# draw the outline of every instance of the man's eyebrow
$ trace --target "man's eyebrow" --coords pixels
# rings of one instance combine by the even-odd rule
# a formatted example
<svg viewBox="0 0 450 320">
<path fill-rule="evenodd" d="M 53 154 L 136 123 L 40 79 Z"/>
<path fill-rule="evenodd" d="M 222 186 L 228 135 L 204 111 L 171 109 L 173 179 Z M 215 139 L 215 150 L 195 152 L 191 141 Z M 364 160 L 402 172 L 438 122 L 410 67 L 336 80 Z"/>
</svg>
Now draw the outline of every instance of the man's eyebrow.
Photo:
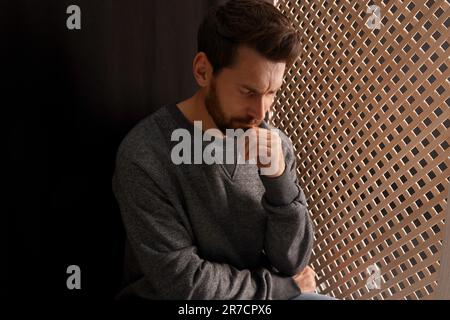
<svg viewBox="0 0 450 320">
<path fill-rule="evenodd" d="M 248 90 L 258 93 L 260 93 L 260 91 L 258 89 L 254 88 L 251 86 L 243 84 L 241 84 L 241 88 L 242 87 Z M 281 84 L 279 87 L 274 90 L 274 92 L 278 91 L 281 87 Z"/>
</svg>

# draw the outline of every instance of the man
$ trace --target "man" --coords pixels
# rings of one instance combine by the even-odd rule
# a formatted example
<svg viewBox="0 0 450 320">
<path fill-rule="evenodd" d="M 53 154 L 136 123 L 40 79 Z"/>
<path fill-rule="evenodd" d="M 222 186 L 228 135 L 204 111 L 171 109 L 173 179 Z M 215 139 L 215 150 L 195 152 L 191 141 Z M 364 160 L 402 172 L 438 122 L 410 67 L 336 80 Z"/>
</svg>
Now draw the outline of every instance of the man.
<svg viewBox="0 0 450 320">
<path fill-rule="evenodd" d="M 300 36 L 287 19 L 273 6 L 261 0 L 232 0 L 209 11 L 199 29 L 198 36 L 198 52 L 193 62 L 193 74 L 200 88 L 190 99 L 165 106 L 139 123 L 126 137 L 119 148 L 113 182 L 114 193 L 119 203 L 127 234 L 125 285 L 118 298 L 138 297 L 152 299 L 326 299 L 327 297 L 315 294 L 315 273 L 308 265 L 313 244 L 313 227 L 307 208 L 305 196 L 297 181 L 295 157 L 289 137 L 280 133 L 273 134 L 264 118 L 273 103 L 277 91 L 281 86 L 286 66 L 292 63 L 300 53 Z M 243 129 L 258 142 L 255 163 L 176 164 L 173 159 L 174 133 L 181 128 L 195 136 L 200 122 L 201 130 L 216 130 L 223 135 L 216 140 L 225 139 L 229 129 Z M 243 144 L 244 150 L 237 150 L 249 161 L 249 144 Z M 270 174 L 263 175 L 261 170 L 271 167 Z"/>
</svg>

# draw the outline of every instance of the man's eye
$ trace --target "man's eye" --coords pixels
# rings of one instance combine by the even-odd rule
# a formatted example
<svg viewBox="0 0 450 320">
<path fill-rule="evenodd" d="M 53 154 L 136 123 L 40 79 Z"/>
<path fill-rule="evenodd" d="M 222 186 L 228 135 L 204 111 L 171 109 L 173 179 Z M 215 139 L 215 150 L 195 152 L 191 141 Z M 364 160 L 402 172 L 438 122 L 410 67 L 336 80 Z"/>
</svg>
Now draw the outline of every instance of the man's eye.
<svg viewBox="0 0 450 320">
<path fill-rule="evenodd" d="M 243 93 L 243 94 L 247 96 L 251 96 L 254 95 L 254 92 L 253 92 L 249 90 L 245 90 L 241 92 Z"/>
</svg>

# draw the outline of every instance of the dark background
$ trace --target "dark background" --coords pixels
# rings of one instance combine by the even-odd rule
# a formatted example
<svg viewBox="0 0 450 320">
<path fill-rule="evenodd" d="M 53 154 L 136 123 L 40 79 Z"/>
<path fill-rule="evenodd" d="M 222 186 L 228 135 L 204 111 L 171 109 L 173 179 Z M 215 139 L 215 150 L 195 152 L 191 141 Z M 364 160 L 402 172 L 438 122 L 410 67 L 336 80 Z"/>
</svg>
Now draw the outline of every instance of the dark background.
<svg viewBox="0 0 450 320">
<path fill-rule="evenodd" d="M 41 298 L 81 297 L 112 298 L 120 288 L 124 234 L 118 207 L 111 190 L 111 181 L 117 148 L 126 133 L 140 120 L 164 104 L 181 100 L 190 96 L 197 90 L 191 71 L 192 60 L 196 52 L 196 35 L 198 26 L 208 7 L 223 1 L 217 0 L 128 0 L 22 1 L 0 1 L 1 68 L 2 152 L 3 185 L 0 228 L 2 249 L 0 290 L 2 295 Z M 66 290 L 66 268 L 73 264 L 81 266 L 82 290 Z M 81 30 L 67 30 L 66 25 L 66 7 L 76 3 L 81 9 Z"/>
</svg>

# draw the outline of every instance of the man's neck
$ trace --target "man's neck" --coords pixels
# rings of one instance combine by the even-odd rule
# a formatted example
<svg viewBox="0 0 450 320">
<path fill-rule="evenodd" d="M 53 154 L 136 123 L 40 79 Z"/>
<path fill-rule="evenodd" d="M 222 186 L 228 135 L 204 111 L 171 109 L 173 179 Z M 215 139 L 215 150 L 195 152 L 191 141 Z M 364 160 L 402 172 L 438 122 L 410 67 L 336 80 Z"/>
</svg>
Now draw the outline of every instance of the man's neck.
<svg viewBox="0 0 450 320">
<path fill-rule="evenodd" d="M 198 90 L 195 95 L 177 104 L 177 106 L 187 119 L 192 123 L 195 121 L 201 121 L 202 125 L 202 129 L 205 131 L 212 128 L 217 129 L 217 127 L 212 118 L 207 110 L 204 102 L 205 98 L 204 94 L 202 90 Z"/>
</svg>

